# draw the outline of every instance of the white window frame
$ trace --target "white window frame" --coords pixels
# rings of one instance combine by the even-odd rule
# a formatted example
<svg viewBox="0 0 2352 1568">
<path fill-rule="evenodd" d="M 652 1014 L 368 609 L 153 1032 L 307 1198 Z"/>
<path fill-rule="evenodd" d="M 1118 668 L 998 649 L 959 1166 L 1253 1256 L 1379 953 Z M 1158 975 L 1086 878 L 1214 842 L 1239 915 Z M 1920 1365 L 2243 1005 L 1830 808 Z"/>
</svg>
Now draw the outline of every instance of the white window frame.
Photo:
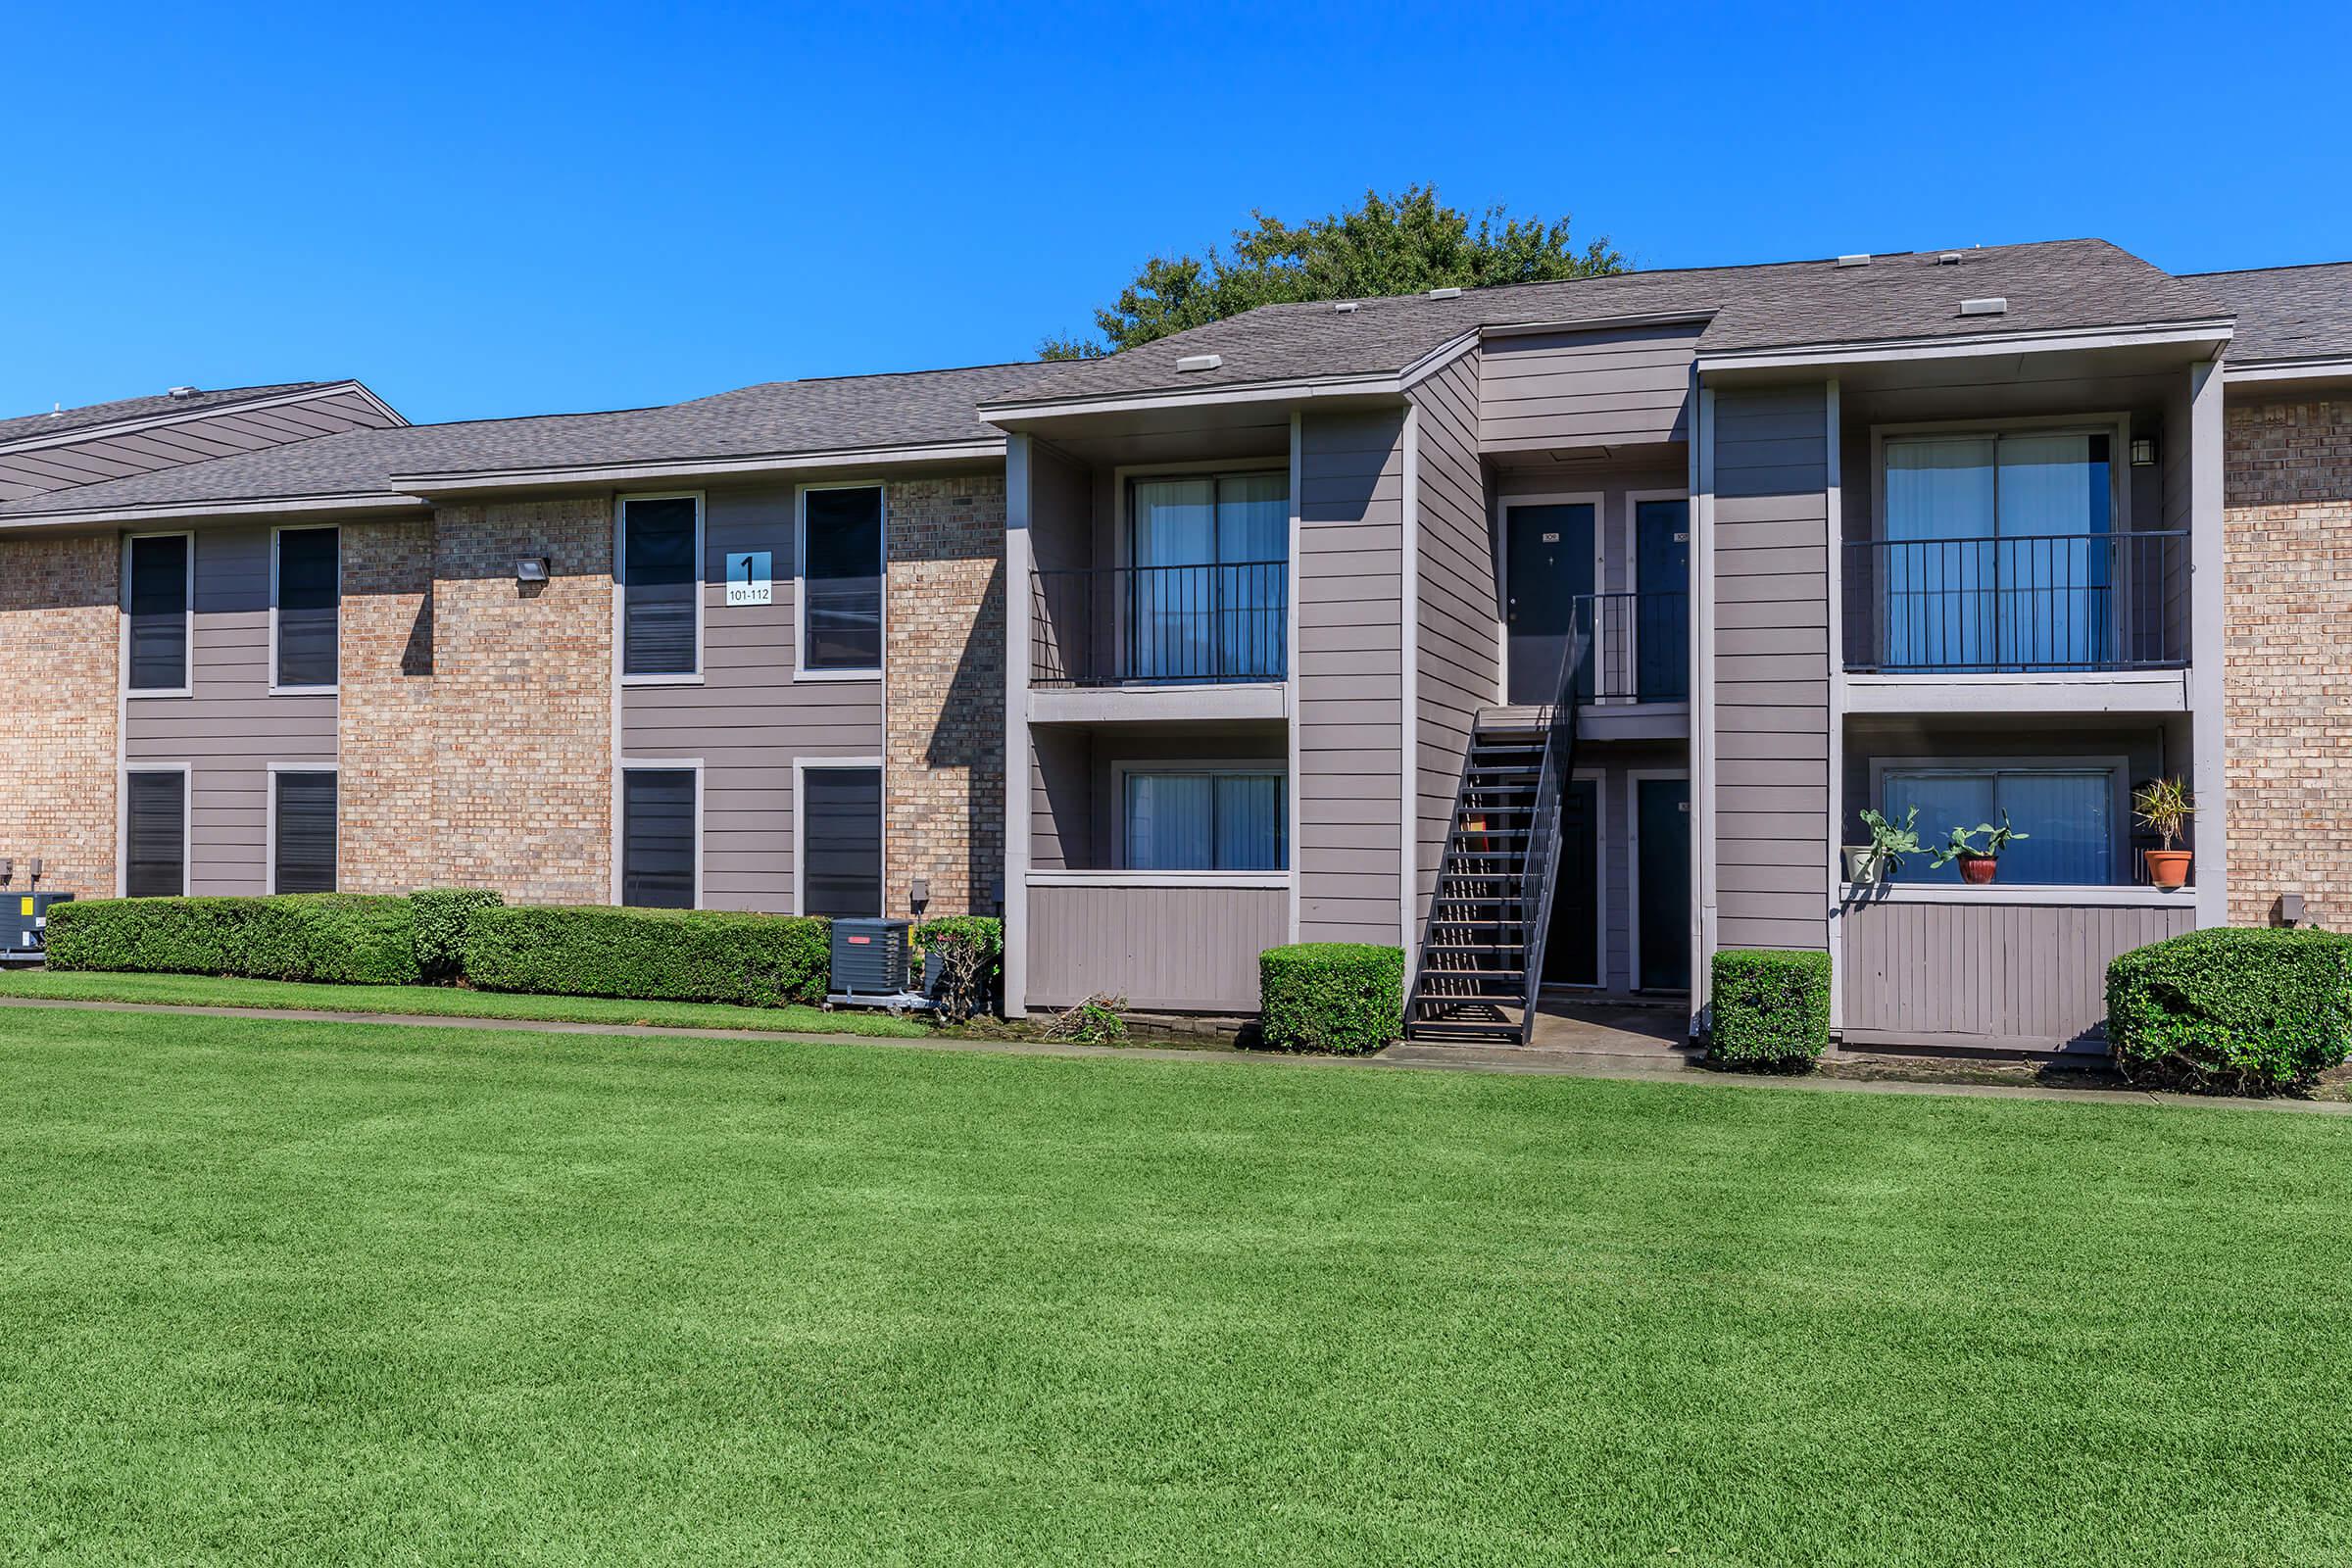
<svg viewBox="0 0 2352 1568">
<path fill-rule="evenodd" d="M 792 680 L 797 681 L 883 681 L 889 662 L 889 496 L 887 483 L 877 477 L 797 485 L 794 497 L 794 549 L 793 573 L 795 596 L 793 622 Z M 810 669 L 806 662 L 810 638 L 807 624 L 811 596 L 808 591 L 807 497 L 812 491 L 871 489 L 877 493 L 878 609 L 880 662 L 873 666 Z"/>
<path fill-rule="evenodd" d="M 129 806 L 127 783 L 130 775 L 146 773 L 177 773 L 181 778 L 183 808 L 182 866 L 181 897 L 188 897 L 193 878 L 193 828 L 192 766 L 188 761 L 123 761 L 119 765 L 115 891 L 117 897 L 127 897 Z"/>
<path fill-rule="evenodd" d="M 1112 788 L 1111 828 L 1117 871 L 1175 876 L 1212 875 L 1289 876 L 1298 851 L 1291 839 L 1290 809 L 1295 788 L 1283 759 L 1251 759 L 1198 760 L 1190 759 L 1157 760 L 1135 758 L 1115 760 L 1111 765 Z M 1283 864 L 1270 869 L 1226 872 L 1211 868 L 1139 870 L 1124 863 L 1127 859 L 1127 779 L 1135 773 L 1216 777 L 1242 775 L 1275 777 L 1283 789 L 1281 817 Z"/>
<path fill-rule="evenodd" d="M 1937 757 L 1874 757 L 1871 760 L 1870 806 L 1884 813 L 1886 808 L 1886 780 L 1887 773 L 1934 772 L 1953 773 L 2017 772 L 2109 773 L 2110 783 L 2110 881 L 2091 884 L 2016 884 L 2020 887 L 2082 887 L 2104 888 L 2136 885 L 2114 878 L 2131 876 L 2130 759 L 2122 755 L 2085 755 L 2081 756 Z M 1919 824 L 1923 853 L 1942 846 L 1951 824 Z"/>
<path fill-rule="evenodd" d="M 694 503 L 693 562 L 694 565 L 694 667 L 688 671 L 632 674 L 623 672 L 618 677 L 622 687 L 705 684 L 706 622 L 708 578 L 706 548 L 706 493 L 700 489 L 620 493 L 614 497 L 612 521 L 616 586 L 613 598 L 615 671 L 625 671 L 627 661 L 627 573 L 625 511 L 631 502 L 689 500 Z"/>
<path fill-rule="evenodd" d="M 807 821 L 805 779 L 810 771 L 873 770 L 878 773 L 883 793 L 878 811 L 878 846 L 881 858 L 880 910 L 887 916 L 890 906 L 889 865 L 888 855 L 890 836 L 886 766 L 881 757 L 795 757 L 793 764 L 793 913 L 806 913 L 805 874 L 807 865 L 806 835 Z"/>
<path fill-rule="evenodd" d="M 1689 767 L 1662 768 L 1631 769 L 1626 773 L 1629 907 L 1629 955 L 1628 993 L 1633 994 L 1667 995 L 1681 992 L 1646 991 L 1642 982 L 1641 914 L 1641 893 L 1643 880 L 1640 853 L 1640 784 L 1646 780 L 1680 781 L 1690 784 L 1692 776 Z M 1690 956 L 1693 968 L 1700 961 L 1695 943 Z M 1690 796 L 1690 814 L 1695 814 L 1695 791 Z M 1693 834 L 1691 852 L 1694 864 L 1698 847 Z M 1684 990 L 1692 990 L 1696 984 L 1693 973 Z"/>
<path fill-rule="evenodd" d="M 670 759 L 630 757 L 617 760 L 614 767 L 612 835 L 612 900 L 615 906 L 621 905 L 625 877 L 626 773 L 639 770 L 691 771 L 694 777 L 692 857 L 690 908 L 703 908 L 704 884 L 706 777 L 703 758 Z"/>
<path fill-rule="evenodd" d="M 192 698 L 195 644 L 195 599 L 197 536 L 193 529 L 131 532 L 123 535 L 119 569 L 120 582 L 121 629 L 119 644 L 119 687 L 125 700 Z M 179 687 L 133 689 L 129 684 L 132 567 L 132 543 L 138 539 L 177 537 L 187 539 L 183 657 L 183 682 Z"/>
<path fill-rule="evenodd" d="M 341 612 L 343 557 L 339 524 L 276 524 L 270 528 L 270 587 L 268 695 L 334 695 L 339 694 Z M 285 532 L 333 532 L 337 534 L 336 570 L 337 683 L 317 685 L 279 685 L 277 679 L 279 667 L 280 541 Z"/>
<path fill-rule="evenodd" d="M 1607 530 L 1606 491 L 1508 494 L 1497 498 L 1495 605 L 1497 670 L 1496 702 L 1506 704 L 1509 688 L 1509 566 L 1510 512 L 1521 507 L 1590 505 L 1593 511 L 1593 594 L 1605 592 L 1605 541 Z"/>
<path fill-rule="evenodd" d="M 268 764 L 265 814 L 266 890 L 270 896 L 278 893 L 278 841 L 276 837 L 277 813 L 277 780 L 280 774 L 324 774 L 336 778 L 334 835 L 335 880 L 337 891 L 341 884 L 340 834 L 341 802 L 339 764 L 332 762 L 272 761 Z"/>
</svg>

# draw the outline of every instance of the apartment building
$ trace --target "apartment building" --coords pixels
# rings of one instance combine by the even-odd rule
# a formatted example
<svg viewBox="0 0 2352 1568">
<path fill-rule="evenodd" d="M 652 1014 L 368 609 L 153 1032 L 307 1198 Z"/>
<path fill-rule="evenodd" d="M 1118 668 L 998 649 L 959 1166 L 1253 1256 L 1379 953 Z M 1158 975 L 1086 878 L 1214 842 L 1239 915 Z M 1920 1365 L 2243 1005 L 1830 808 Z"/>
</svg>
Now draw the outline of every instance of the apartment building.
<svg viewBox="0 0 2352 1568">
<path fill-rule="evenodd" d="M 2339 527 L 2352 516 L 2352 265 L 2179 277 L 2094 240 L 1275 306 L 1103 360 L 770 384 L 662 409 L 412 427 L 351 383 L 329 383 L 350 426 L 251 434 L 232 452 L 158 440 L 143 403 L 0 422 L 0 598 L 13 737 L 0 765 L 0 856 L 43 857 L 46 884 L 93 893 L 490 884 L 521 899 L 887 914 L 1003 909 L 1012 1010 L 1113 991 L 1151 1008 L 1249 1011 L 1258 952 L 1291 939 L 1401 944 L 1419 975 L 1417 1033 L 1510 1037 L 1536 993 L 1703 1008 L 1705 957 L 1720 947 L 1812 947 L 1836 956 L 1838 1029 L 1852 1044 L 2063 1050 L 2091 1040 L 2112 954 L 2198 924 L 2352 916 L 2341 752 L 2352 714 Z M 1881 888 L 1846 885 L 1838 858 L 1865 809 L 1916 807 L 1926 835 L 2006 814 L 2026 833 L 1985 887 L 1916 861 Z M 2128 792 L 2176 773 L 2197 788 L 2193 880 L 2178 893 L 2148 885 Z M 176 416 L 255 404 L 319 388 L 187 394 Z"/>
</svg>

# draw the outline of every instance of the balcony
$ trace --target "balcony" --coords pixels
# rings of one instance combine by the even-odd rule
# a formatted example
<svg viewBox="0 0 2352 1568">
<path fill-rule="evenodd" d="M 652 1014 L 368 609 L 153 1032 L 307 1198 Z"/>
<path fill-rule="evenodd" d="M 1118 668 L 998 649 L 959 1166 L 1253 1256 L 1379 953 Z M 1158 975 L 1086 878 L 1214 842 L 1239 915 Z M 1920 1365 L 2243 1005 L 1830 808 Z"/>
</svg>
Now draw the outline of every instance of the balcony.
<svg viewBox="0 0 2352 1568">
<path fill-rule="evenodd" d="M 1876 675 L 2011 675 L 2180 670 L 2187 663 L 2189 537 L 2184 531 L 1849 541 L 1844 560 L 1844 661 L 1848 673 Z"/>
<path fill-rule="evenodd" d="M 1592 654 L 1579 678 L 1578 696 L 1581 703 L 1605 706 L 1688 702 L 1690 682 L 1689 594 L 1681 592 L 1585 594 L 1574 599 L 1573 633 L 1589 636 Z"/>
<path fill-rule="evenodd" d="M 1277 561 L 1215 564 L 1039 570 L 1034 573 L 1031 685 L 1041 688 L 1085 688 L 1279 682 L 1287 675 L 1289 564 Z"/>
</svg>

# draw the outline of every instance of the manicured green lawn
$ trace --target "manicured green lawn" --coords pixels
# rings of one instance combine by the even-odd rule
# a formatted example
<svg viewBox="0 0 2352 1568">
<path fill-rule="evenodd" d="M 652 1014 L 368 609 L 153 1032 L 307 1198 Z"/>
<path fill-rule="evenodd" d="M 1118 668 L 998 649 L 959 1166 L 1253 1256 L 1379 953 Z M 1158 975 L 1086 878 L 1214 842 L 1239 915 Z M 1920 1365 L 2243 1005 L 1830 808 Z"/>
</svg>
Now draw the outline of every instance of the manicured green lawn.
<svg viewBox="0 0 2352 1568">
<path fill-rule="evenodd" d="M 923 1037 L 933 1032 L 921 1022 L 865 1009 L 823 1010 L 808 1006 L 759 1008 L 723 1004 L 506 994 L 440 987 L 318 984 L 186 975 L 0 969 L 0 995 L 69 1000 L 333 1011 L 846 1034 L 901 1038 Z"/>
<path fill-rule="evenodd" d="M 2352 1561 L 2345 1368 L 2352 1363 L 2352 1119 L 2264 1109 L 2097 1105 L 1406 1072 L 1226 1060 L 1063 1059 L 754 1041 L 636 1041 L 45 1010 L 0 1013 L 0 1551 L 10 1561 L 329 1562 L 2264 1564 Z"/>
</svg>

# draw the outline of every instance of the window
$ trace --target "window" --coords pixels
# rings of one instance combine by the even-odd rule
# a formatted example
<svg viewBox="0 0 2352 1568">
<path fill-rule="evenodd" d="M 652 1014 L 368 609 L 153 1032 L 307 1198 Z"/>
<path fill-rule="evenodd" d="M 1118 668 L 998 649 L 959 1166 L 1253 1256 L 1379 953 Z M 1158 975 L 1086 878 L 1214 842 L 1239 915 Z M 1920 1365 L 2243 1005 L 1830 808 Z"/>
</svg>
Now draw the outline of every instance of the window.
<svg viewBox="0 0 2352 1568">
<path fill-rule="evenodd" d="M 1943 846 L 1953 825 L 2000 824 L 2005 809 L 2015 829 L 2031 836 L 2015 841 L 2000 857 L 1999 881 L 2019 885 L 2107 885 L 2115 882 L 2116 769 L 2106 766 L 1962 767 L 1888 767 L 1884 775 L 1885 813 L 1898 823 L 1914 804 L 1919 808 L 1918 835 L 1925 850 Z M 1895 880 L 1910 882 L 1957 882 L 1960 875 L 1955 861 L 1932 870 L 1925 853 L 1906 858 Z"/>
<path fill-rule="evenodd" d="M 337 853 L 337 776 L 334 771 L 284 769 L 271 774 L 271 892 L 282 894 L 333 892 L 336 886 Z"/>
<path fill-rule="evenodd" d="M 178 534 L 135 537 L 129 541 L 126 554 L 128 625 L 127 681 L 131 691 L 183 692 L 189 688 L 188 662 L 192 581 L 192 535 Z"/>
<path fill-rule="evenodd" d="M 2026 432 L 1892 437 L 1885 443 L 1884 541 L 1879 545 L 1883 665 L 1891 668 L 1969 670 L 2082 667 L 2111 660 L 2115 605 L 2113 436 L 2107 432 Z"/>
<path fill-rule="evenodd" d="M 807 766 L 801 776 L 801 913 L 838 916 L 879 916 L 882 912 L 882 786 L 879 766 Z"/>
<path fill-rule="evenodd" d="M 1278 771 L 1132 771 L 1126 775 L 1123 793 L 1126 870 L 1278 870 L 1286 868 L 1284 780 Z"/>
<path fill-rule="evenodd" d="M 1129 529 L 1130 582 L 1125 610 L 1133 679 L 1184 681 L 1282 678 L 1286 658 L 1287 551 L 1290 510 L 1287 475 L 1278 472 L 1141 478 L 1133 481 Z"/>
<path fill-rule="evenodd" d="M 882 665 L 884 547 L 883 494 L 879 485 L 840 488 L 813 488 L 802 490 L 802 669 L 808 672 L 874 673 Z"/>
<path fill-rule="evenodd" d="M 275 534 L 274 592 L 274 666 L 271 683 L 279 689 L 333 688 L 338 678 L 339 604 L 339 530 L 331 528 L 281 529 Z"/>
<path fill-rule="evenodd" d="M 698 496 L 628 497 L 621 501 L 621 567 L 623 582 L 623 676 L 690 676 L 699 673 L 698 612 L 701 502 Z"/>
<path fill-rule="evenodd" d="M 697 771 L 691 767 L 624 768 L 622 808 L 621 904 L 637 907 L 692 908 L 696 903 Z"/>
<path fill-rule="evenodd" d="M 123 885 L 127 897 L 181 896 L 186 892 L 187 808 L 188 775 L 183 769 L 131 771 L 124 778 L 124 823 Z"/>
</svg>

